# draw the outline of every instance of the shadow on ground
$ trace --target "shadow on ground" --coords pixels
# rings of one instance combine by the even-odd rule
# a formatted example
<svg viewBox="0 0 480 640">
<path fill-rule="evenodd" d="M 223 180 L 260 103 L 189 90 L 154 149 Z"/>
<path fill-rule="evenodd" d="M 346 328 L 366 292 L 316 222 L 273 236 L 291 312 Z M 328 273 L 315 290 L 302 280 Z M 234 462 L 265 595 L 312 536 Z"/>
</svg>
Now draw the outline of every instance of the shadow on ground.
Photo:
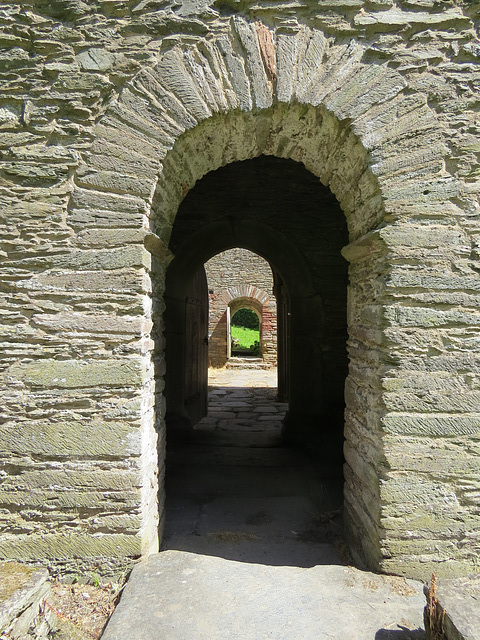
<svg viewBox="0 0 480 640">
<path fill-rule="evenodd" d="M 167 457 L 167 517 L 163 548 L 193 552 L 244 562 L 286 566 L 311 567 L 320 564 L 345 564 L 349 559 L 341 552 L 346 548 L 342 541 L 342 478 L 326 477 L 304 451 L 283 447 L 280 435 L 287 404 L 275 401 L 276 389 L 263 387 L 212 386 L 209 395 L 209 414 L 195 427 L 192 442 L 169 449 Z"/>
<path fill-rule="evenodd" d="M 380 629 L 375 635 L 375 640 L 426 640 L 426 634 L 424 630 L 420 628 L 414 630 L 410 630 L 404 627 L 402 627 L 397 630 L 384 629 Z"/>
</svg>

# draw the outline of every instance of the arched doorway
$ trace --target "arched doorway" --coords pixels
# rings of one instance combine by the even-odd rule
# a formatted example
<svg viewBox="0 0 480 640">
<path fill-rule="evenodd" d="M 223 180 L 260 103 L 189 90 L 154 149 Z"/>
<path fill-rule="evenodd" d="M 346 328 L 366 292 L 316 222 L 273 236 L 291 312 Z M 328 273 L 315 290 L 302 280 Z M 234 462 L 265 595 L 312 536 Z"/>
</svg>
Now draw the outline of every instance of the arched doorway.
<svg viewBox="0 0 480 640">
<path fill-rule="evenodd" d="M 198 207 L 187 204 L 204 190 L 211 196 L 216 192 L 208 184 L 218 166 L 223 171 L 231 170 L 245 159 L 256 160 L 263 155 L 279 162 L 285 159 L 303 169 L 323 194 L 319 199 L 328 198 L 341 212 L 337 218 L 348 225 L 350 244 L 342 252 L 350 262 L 349 311 L 348 322 L 354 348 L 350 350 L 350 388 L 355 390 L 347 399 L 345 428 L 347 460 L 345 488 L 346 524 L 356 558 L 367 558 L 372 567 L 378 558 L 376 538 L 379 534 L 379 487 L 367 472 L 371 463 L 381 472 L 379 459 L 371 460 L 372 450 L 359 450 L 357 442 L 381 420 L 384 410 L 377 390 L 371 391 L 382 371 L 383 355 L 370 363 L 370 353 L 377 353 L 372 340 L 381 331 L 381 316 L 373 317 L 374 331 L 365 331 L 364 326 L 369 320 L 363 310 L 378 307 L 382 298 L 388 249 L 383 233 L 371 232 L 382 220 L 383 212 L 378 183 L 369 168 L 365 151 L 347 121 L 340 122 L 327 108 L 295 104 L 277 105 L 258 114 L 235 112 L 205 120 L 179 138 L 174 148 L 164 160 L 161 180 L 152 203 L 152 222 L 156 235 L 150 245 L 158 252 L 161 274 L 165 268 L 165 257 L 174 255 L 165 277 L 165 321 L 167 329 L 166 358 L 170 362 L 166 393 L 170 397 L 168 423 L 182 425 L 183 347 L 183 312 L 185 288 L 196 269 L 213 255 L 230 247 L 244 247 L 264 257 L 279 276 L 274 288 L 279 310 L 279 329 L 287 342 L 283 346 L 287 372 L 301 372 L 298 376 L 287 376 L 286 386 L 289 402 L 289 412 L 285 422 L 284 437 L 286 442 L 312 445 L 324 459 L 340 459 L 342 431 L 331 426 L 343 422 L 343 384 L 334 386 L 335 368 L 318 367 L 319 361 L 327 362 L 333 351 L 323 343 L 326 334 L 322 299 L 315 281 L 320 270 L 335 289 L 335 283 L 328 274 L 330 266 L 328 256 L 312 271 L 305 257 L 315 260 L 315 242 L 308 248 L 308 242 L 321 237 L 327 248 L 331 246 L 328 228 L 319 235 L 308 234 L 304 255 L 288 235 L 266 219 L 232 214 L 232 199 L 225 200 L 220 212 L 212 198 L 209 203 L 208 224 L 201 221 Z M 257 187 L 233 201 L 234 209 L 248 212 L 249 195 L 258 191 L 258 172 L 250 170 Z M 293 215 L 290 207 L 291 230 L 308 228 L 303 217 Z M 328 314 L 327 322 L 333 322 L 331 338 L 341 325 L 334 314 Z M 318 431 L 319 415 L 333 417 L 322 421 L 327 430 Z M 317 207 L 311 210 L 311 220 L 322 220 Z M 176 405 L 171 403 L 172 389 L 181 402 Z M 339 342 L 345 350 L 345 332 Z M 320 378 L 321 373 L 329 372 L 325 381 Z M 363 376 L 365 366 L 371 375 Z M 230 182 L 230 194 L 236 184 Z M 172 420 L 174 413 L 181 420 Z"/>
<path fill-rule="evenodd" d="M 321 559 L 318 545 L 293 552 L 292 532 L 300 512 L 315 513 L 316 502 L 326 511 L 334 504 L 338 508 L 343 486 L 344 385 L 347 372 L 346 329 L 347 262 L 340 254 L 348 239 L 345 218 L 334 195 L 298 162 L 270 156 L 232 163 L 204 176 L 182 201 L 175 218 L 169 248 L 175 256 L 167 270 L 165 300 L 167 462 L 166 469 L 167 502 L 165 546 L 171 548 L 238 558 L 239 544 L 233 552 L 212 540 L 253 534 L 263 540 L 259 525 L 253 533 L 243 524 L 270 518 L 272 523 L 282 522 L 286 553 L 278 551 L 283 544 L 277 540 L 272 546 L 287 565 L 297 560 L 304 566 Z M 206 258 L 235 245 L 256 252 L 269 262 L 275 275 L 275 297 L 285 311 L 279 341 L 285 344 L 283 367 L 288 381 L 285 391 L 289 409 L 282 427 L 268 421 L 277 407 L 268 397 L 259 407 L 252 401 L 249 388 L 237 388 L 224 407 L 222 421 L 216 419 L 218 403 L 212 408 L 212 413 L 196 425 L 191 418 L 191 372 L 198 371 L 198 362 L 204 362 L 204 345 L 199 334 L 197 358 L 192 354 L 190 308 L 193 283 L 197 281 Z M 230 300 L 231 315 L 246 305 L 261 315 L 261 305 L 254 299 L 243 296 Z M 249 544 L 244 557 L 272 559 L 271 551 L 256 555 Z M 314 488 L 308 494 L 288 495 L 293 485 L 300 493 L 300 485 Z M 258 418 L 241 418 L 241 404 L 247 412 L 264 411 Z M 275 499 L 266 491 L 272 484 L 272 474 L 276 476 Z M 186 517 L 187 525 L 177 524 L 178 514 Z M 312 528 L 302 523 L 302 537 Z M 244 486 L 249 487 L 249 496 L 241 493 Z M 291 460 L 292 452 L 296 452 L 296 467 Z M 193 514 L 202 513 L 197 525 Z M 216 464 L 207 464 L 214 456 Z M 251 469 L 255 457 L 255 474 Z"/>
<path fill-rule="evenodd" d="M 229 304 L 230 328 L 229 342 L 230 350 L 229 356 L 263 356 L 263 335 L 262 330 L 263 320 L 262 307 L 253 300 L 235 299 Z M 239 337 L 235 336 L 235 328 L 247 329 L 253 332 L 251 336 L 244 340 L 244 344 L 241 343 Z"/>
<path fill-rule="evenodd" d="M 278 271 L 279 324 L 283 322 L 289 372 L 321 371 L 311 363 L 328 363 L 329 354 L 323 342 L 314 339 L 318 318 L 327 318 L 308 262 L 316 251 L 314 243 L 303 252 L 279 229 L 263 221 L 229 215 L 232 203 L 206 225 L 193 214 L 175 228 L 179 205 L 216 169 L 264 155 L 299 162 L 335 196 L 348 223 L 349 243 L 342 253 L 350 261 L 348 295 L 349 371 L 346 388 L 345 442 L 345 505 L 351 549 L 372 568 L 421 576 L 437 552 L 435 542 L 425 564 L 416 540 L 431 538 L 436 528 L 424 519 L 423 474 L 415 465 L 419 439 L 426 434 L 453 437 L 465 414 L 445 414 L 439 401 L 431 408 L 410 391 L 422 390 L 425 363 L 410 351 L 410 328 L 417 324 L 419 344 L 431 339 L 430 322 L 448 322 L 441 311 L 437 319 L 417 307 L 415 287 L 435 288 L 425 260 L 432 246 L 449 262 L 447 247 L 455 246 L 459 256 L 471 251 L 468 234 L 453 221 L 438 218 L 439 212 L 456 210 L 457 186 L 446 171 L 442 128 L 421 92 L 385 62 L 370 60 L 367 44 L 332 40 L 320 31 L 300 25 L 285 33 L 237 16 L 221 33 L 187 43 L 170 43 L 153 66 L 146 65 L 106 107 L 106 112 L 92 132 L 92 149 L 82 152 L 84 163 L 76 175 L 66 217 L 73 243 L 54 269 L 35 276 L 32 286 L 78 286 L 79 309 L 89 308 L 90 294 L 112 286 L 127 294 L 118 313 L 108 308 L 111 322 L 125 337 L 122 346 L 92 357 L 78 354 L 71 362 L 53 360 L 49 365 L 54 384 L 108 384 L 100 404 L 94 403 L 87 427 L 102 435 L 102 451 L 119 451 L 134 473 L 124 479 L 132 500 L 127 513 L 135 524 L 118 538 L 113 524 L 101 538 L 87 532 L 92 556 L 133 557 L 156 550 L 163 506 L 164 396 L 164 310 L 175 315 L 175 306 L 184 305 L 187 282 L 208 257 L 227 247 L 246 246 L 266 257 Z M 320 380 L 302 375 L 287 381 L 293 404 L 289 434 L 307 441 L 313 434 L 308 399 L 314 399 L 313 423 L 327 397 L 322 383 L 318 395 L 312 392 Z M 10 367 L 8 376 L 30 388 L 43 383 L 43 362 Z M 450 480 L 438 466 L 440 492 L 433 483 L 428 491 L 434 517 L 444 512 L 443 490 L 450 491 Z M 167 346 L 184 366 L 184 324 L 178 325 L 179 336 L 170 335 Z M 85 223 L 92 226 L 97 250 L 76 248 Z M 115 413 L 110 410 L 126 393 L 133 402 Z M 77 433 L 87 428 L 73 421 L 72 450 L 77 451 Z M 171 261 L 170 299 L 164 297 L 167 266 Z M 471 566 L 458 545 L 454 552 L 460 566 Z M 464 515 L 470 512 L 463 497 L 454 493 Z M 69 557 L 78 544 L 72 537 L 65 555 Z M 441 276 L 439 286 L 449 289 L 448 276 Z M 80 365 L 90 372 L 88 379 L 77 371 Z M 410 487 L 406 494 L 401 488 L 406 477 Z M 111 234 L 96 229 L 115 226 Z M 57 270 L 69 265 L 68 277 Z M 241 208 L 248 212 L 248 193 Z M 442 558 L 449 558 L 450 550 L 439 552 Z M 438 237 L 449 239 L 439 247 Z"/>
<path fill-rule="evenodd" d="M 209 303 L 209 366 L 216 368 L 226 366 L 231 355 L 231 319 L 242 300 L 246 308 L 252 308 L 261 321 L 257 338 L 263 367 L 277 367 L 277 304 L 274 292 L 274 276 L 270 264 L 259 255 L 239 247 L 218 253 L 204 264 L 207 276 Z"/>
<path fill-rule="evenodd" d="M 180 424 L 185 429 L 185 410 L 180 392 L 189 362 L 179 361 L 178 354 L 185 351 L 179 329 L 185 322 L 182 318 L 186 287 L 206 256 L 236 245 L 255 251 L 267 259 L 277 274 L 276 296 L 280 307 L 286 307 L 286 323 L 279 326 L 280 342 L 285 342 L 287 390 L 289 409 L 284 431 L 285 440 L 315 449 L 326 464 L 342 464 L 344 386 L 347 369 L 346 342 L 346 310 L 347 264 L 340 252 L 347 242 L 345 218 L 333 194 L 299 163 L 272 157 L 260 157 L 253 160 L 234 163 L 205 176 L 187 196 L 180 207 L 173 228 L 169 249 L 176 255 L 167 272 L 166 305 L 167 384 L 167 423 L 174 438 Z M 191 226 L 192 215 L 197 223 Z M 204 240 L 197 241 L 200 233 Z"/>
</svg>

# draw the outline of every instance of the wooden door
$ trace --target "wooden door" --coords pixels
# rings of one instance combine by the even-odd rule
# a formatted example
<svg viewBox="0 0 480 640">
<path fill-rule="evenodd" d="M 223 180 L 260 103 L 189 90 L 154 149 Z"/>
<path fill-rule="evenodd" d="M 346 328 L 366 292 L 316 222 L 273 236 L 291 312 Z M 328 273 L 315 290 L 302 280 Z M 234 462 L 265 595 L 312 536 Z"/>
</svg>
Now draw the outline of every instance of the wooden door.
<svg viewBox="0 0 480 640">
<path fill-rule="evenodd" d="M 203 265 L 195 275 L 187 291 L 185 302 L 185 361 L 184 365 L 185 387 L 185 410 L 192 426 L 207 415 L 208 389 L 208 291 L 205 271 Z"/>
<path fill-rule="evenodd" d="M 277 369 L 278 399 L 282 402 L 287 402 L 289 398 L 289 311 L 288 313 L 289 306 L 285 291 L 280 279 L 277 274 L 275 288 L 277 308 Z"/>
</svg>

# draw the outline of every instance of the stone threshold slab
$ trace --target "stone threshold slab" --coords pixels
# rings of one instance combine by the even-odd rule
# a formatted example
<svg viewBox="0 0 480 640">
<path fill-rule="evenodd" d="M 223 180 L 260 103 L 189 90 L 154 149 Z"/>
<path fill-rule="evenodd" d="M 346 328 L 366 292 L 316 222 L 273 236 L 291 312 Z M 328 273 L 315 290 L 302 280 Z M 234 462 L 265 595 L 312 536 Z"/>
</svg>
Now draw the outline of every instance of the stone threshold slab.
<svg viewBox="0 0 480 640">
<path fill-rule="evenodd" d="M 135 567 L 121 599 L 104 633 L 103 640 L 235 640 L 309 640 L 354 638 L 358 640 L 414 640 L 424 639 L 423 620 L 424 599 L 421 583 L 399 577 L 383 576 L 361 571 L 351 567 L 332 565 L 321 565 L 310 568 L 282 567 L 245 563 L 180 551 L 169 550 L 154 555 Z"/>
</svg>

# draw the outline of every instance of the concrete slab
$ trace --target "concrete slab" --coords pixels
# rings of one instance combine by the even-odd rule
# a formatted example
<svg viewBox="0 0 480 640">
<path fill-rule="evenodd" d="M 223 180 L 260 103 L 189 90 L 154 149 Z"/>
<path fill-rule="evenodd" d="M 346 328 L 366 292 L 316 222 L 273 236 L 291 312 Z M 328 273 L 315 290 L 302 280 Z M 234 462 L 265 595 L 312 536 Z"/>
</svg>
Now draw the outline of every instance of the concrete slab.
<svg viewBox="0 0 480 640">
<path fill-rule="evenodd" d="M 170 550 L 150 557 L 147 562 L 136 566 L 102 640 L 319 640 L 325 638 L 332 640 L 414 640 L 423 639 L 422 618 L 424 600 L 421 583 L 397 577 L 380 576 L 344 566 L 317 566 L 306 569 L 295 567 L 276 567 L 238 562 L 196 554 Z"/>
</svg>

